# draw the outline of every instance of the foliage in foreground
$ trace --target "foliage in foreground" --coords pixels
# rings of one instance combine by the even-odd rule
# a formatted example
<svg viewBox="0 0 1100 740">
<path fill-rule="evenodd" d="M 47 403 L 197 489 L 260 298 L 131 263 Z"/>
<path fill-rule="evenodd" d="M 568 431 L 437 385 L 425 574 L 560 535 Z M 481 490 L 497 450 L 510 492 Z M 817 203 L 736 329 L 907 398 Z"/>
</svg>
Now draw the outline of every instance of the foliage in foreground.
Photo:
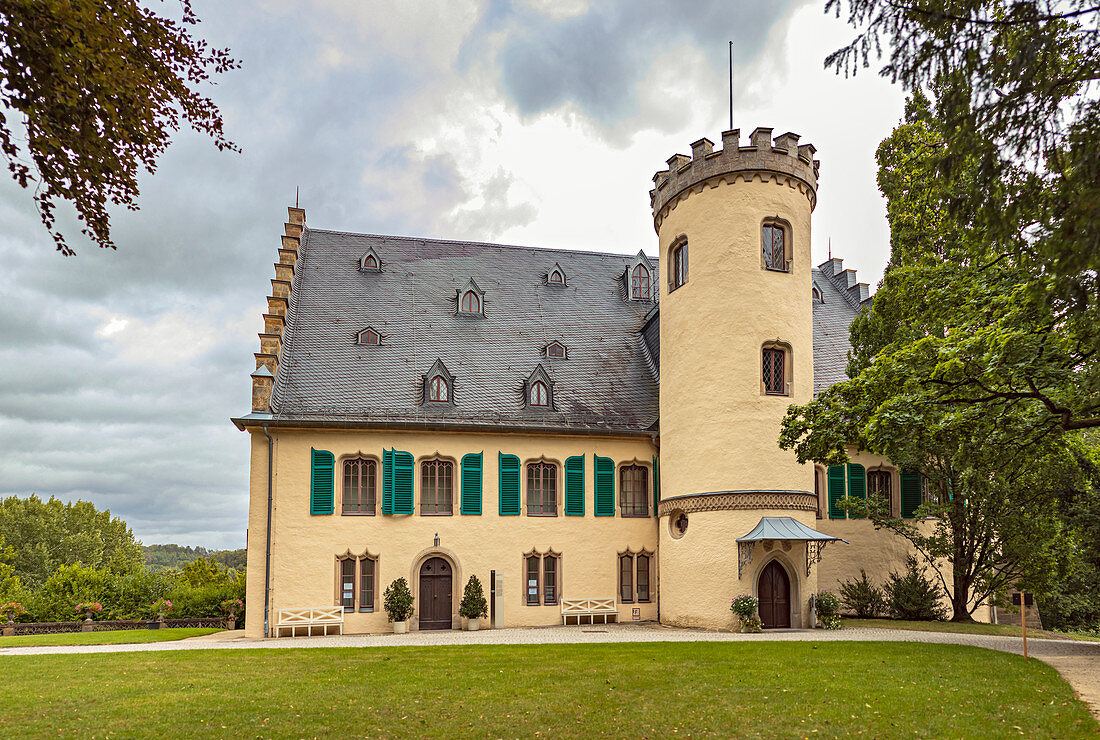
<svg viewBox="0 0 1100 740">
<path fill-rule="evenodd" d="M 6 657 L 6 679 L 0 686 L 0 732 L 14 736 L 78 736 L 92 727 L 105 734 L 133 737 L 319 736 L 480 737 L 586 736 L 649 737 L 729 735 L 779 737 L 862 735 L 872 737 L 988 737 L 1013 735 L 1022 727 L 1033 737 L 1089 737 L 1099 726 L 1054 669 L 1038 661 L 966 646 L 887 643 L 708 643 L 269 650 Z M 624 671 L 624 666 L 645 666 L 644 670 Z"/>
</svg>

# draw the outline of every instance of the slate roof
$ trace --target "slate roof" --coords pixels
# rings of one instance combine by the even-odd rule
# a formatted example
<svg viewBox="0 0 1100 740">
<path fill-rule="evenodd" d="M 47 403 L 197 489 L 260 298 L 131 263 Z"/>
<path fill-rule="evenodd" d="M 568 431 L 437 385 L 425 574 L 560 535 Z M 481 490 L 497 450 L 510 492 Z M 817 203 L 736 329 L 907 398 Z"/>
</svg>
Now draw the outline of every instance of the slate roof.
<svg viewBox="0 0 1100 740">
<path fill-rule="evenodd" d="M 513 424 L 526 427 L 597 429 L 642 432 L 655 428 L 658 414 L 657 374 L 644 353 L 641 332 L 654 302 L 625 300 L 624 271 L 638 256 L 507 246 L 480 243 L 355 234 L 306 228 L 303 233 L 293 284 L 294 299 L 288 317 L 272 401 L 274 418 L 355 422 L 429 422 L 446 425 Z M 422 379 L 438 358 L 454 377 L 453 404 L 424 404 Z M 524 402 L 524 382 L 540 364 L 552 380 L 553 410 L 527 409 Z M 484 293 L 484 317 L 456 316 L 457 292 L 472 279 Z M 382 272 L 360 272 L 358 259 L 371 247 L 382 260 Z M 380 346 L 356 345 L 356 334 L 369 325 L 383 336 Z M 567 359 L 545 358 L 545 346 L 556 339 L 567 348 Z M 546 274 L 557 263 L 565 272 L 566 286 L 547 285 Z"/>
<path fill-rule="evenodd" d="M 656 432 L 658 419 L 659 313 L 655 302 L 628 300 L 624 272 L 639 256 L 338 232 L 306 228 L 303 232 L 272 403 L 272 419 L 303 422 L 517 427 L 634 433 Z M 824 300 L 814 302 L 814 393 L 845 377 L 849 325 L 861 306 L 844 287 L 838 259 L 811 271 Z M 453 404 L 426 404 L 423 398 L 423 378 L 439 359 L 454 378 Z M 552 381 L 553 410 L 528 409 L 524 402 L 524 382 L 540 364 Z M 456 315 L 458 291 L 472 280 L 484 294 L 484 318 Z M 359 271 L 359 259 L 371 248 L 383 262 L 381 272 Z M 357 333 L 369 326 L 382 335 L 380 345 L 357 345 Z M 567 359 L 546 358 L 545 346 L 555 340 L 567 347 Z M 566 275 L 566 286 L 548 285 L 545 276 L 557 263 Z M 657 261 L 649 261 L 657 280 Z"/>
</svg>

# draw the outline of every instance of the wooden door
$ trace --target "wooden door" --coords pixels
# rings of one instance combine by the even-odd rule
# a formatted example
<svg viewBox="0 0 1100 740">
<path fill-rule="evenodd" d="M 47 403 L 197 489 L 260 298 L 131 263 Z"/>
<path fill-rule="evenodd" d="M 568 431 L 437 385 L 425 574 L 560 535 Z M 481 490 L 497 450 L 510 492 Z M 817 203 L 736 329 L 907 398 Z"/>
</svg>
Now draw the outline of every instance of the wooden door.
<svg viewBox="0 0 1100 740">
<path fill-rule="evenodd" d="M 791 627 L 790 616 L 790 587 L 789 578 L 785 570 L 777 561 L 773 560 L 764 569 L 760 577 L 758 588 L 759 600 L 759 612 L 764 628 L 787 628 Z"/>
<path fill-rule="evenodd" d="M 421 630 L 452 629 L 452 570 L 448 562 L 441 558 L 435 557 L 426 561 L 421 568 L 419 578 L 419 626 Z"/>
</svg>

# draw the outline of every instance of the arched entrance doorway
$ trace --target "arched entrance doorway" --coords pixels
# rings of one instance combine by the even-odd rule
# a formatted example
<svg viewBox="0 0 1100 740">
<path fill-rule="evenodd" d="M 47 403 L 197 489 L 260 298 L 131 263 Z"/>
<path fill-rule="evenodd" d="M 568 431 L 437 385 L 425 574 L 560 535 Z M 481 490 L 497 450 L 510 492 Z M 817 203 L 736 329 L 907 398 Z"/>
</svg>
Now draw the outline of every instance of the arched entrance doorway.
<svg viewBox="0 0 1100 740">
<path fill-rule="evenodd" d="M 758 584 L 759 614 L 765 628 L 787 628 L 791 627 L 790 612 L 790 582 L 786 571 L 778 561 L 774 560 L 763 569 Z"/>
<path fill-rule="evenodd" d="M 419 626 L 420 630 L 445 629 L 452 629 L 452 589 L 453 575 L 451 565 L 441 557 L 432 557 L 425 561 L 421 567 L 419 575 Z"/>
</svg>

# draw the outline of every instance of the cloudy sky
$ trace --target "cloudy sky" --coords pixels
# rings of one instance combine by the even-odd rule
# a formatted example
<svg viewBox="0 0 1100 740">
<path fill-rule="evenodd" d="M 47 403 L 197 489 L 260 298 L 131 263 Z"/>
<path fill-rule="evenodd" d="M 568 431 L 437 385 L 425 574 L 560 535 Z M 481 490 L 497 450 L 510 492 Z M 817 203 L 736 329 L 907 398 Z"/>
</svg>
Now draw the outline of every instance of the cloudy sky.
<svg viewBox="0 0 1100 740">
<path fill-rule="evenodd" d="M 652 174 L 702 135 L 718 142 L 728 123 L 727 40 L 736 42 L 735 125 L 746 135 L 758 125 L 793 131 L 818 147 L 822 175 L 813 236 L 814 261 L 824 261 L 828 247 L 874 286 L 889 254 L 884 205 L 875 187 L 874 149 L 901 116 L 904 95 L 871 72 L 847 80 L 823 69 L 823 59 L 853 32 L 823 12 L 823 0 L 728 0 L 685 3 L 668 0 L 196 0 L 200 35 L 232 50 L 243 65 L 209 89 L 241 154 L 223 153 L 197 134 L 182 131 L 142 190 L 139 212 L 119 212 L 112 218 L 117 253 L 83 244 L 69 223 L 77 257 L 59 257 L 39 224 L 28 193 L 0 177 L 0 259 L 3 265 L 3 299 L 0 303 L 0 493 L 89 500 L 128 521 L 140 541 L 243 548 L 247 509 L 248 440 L 228 419 L 248 412 L 251 373 L 283 221 L 298 187 L 308 224 L 320 228 L 632 253 L 656 250 L 648 197 Z"/>
</svg>

